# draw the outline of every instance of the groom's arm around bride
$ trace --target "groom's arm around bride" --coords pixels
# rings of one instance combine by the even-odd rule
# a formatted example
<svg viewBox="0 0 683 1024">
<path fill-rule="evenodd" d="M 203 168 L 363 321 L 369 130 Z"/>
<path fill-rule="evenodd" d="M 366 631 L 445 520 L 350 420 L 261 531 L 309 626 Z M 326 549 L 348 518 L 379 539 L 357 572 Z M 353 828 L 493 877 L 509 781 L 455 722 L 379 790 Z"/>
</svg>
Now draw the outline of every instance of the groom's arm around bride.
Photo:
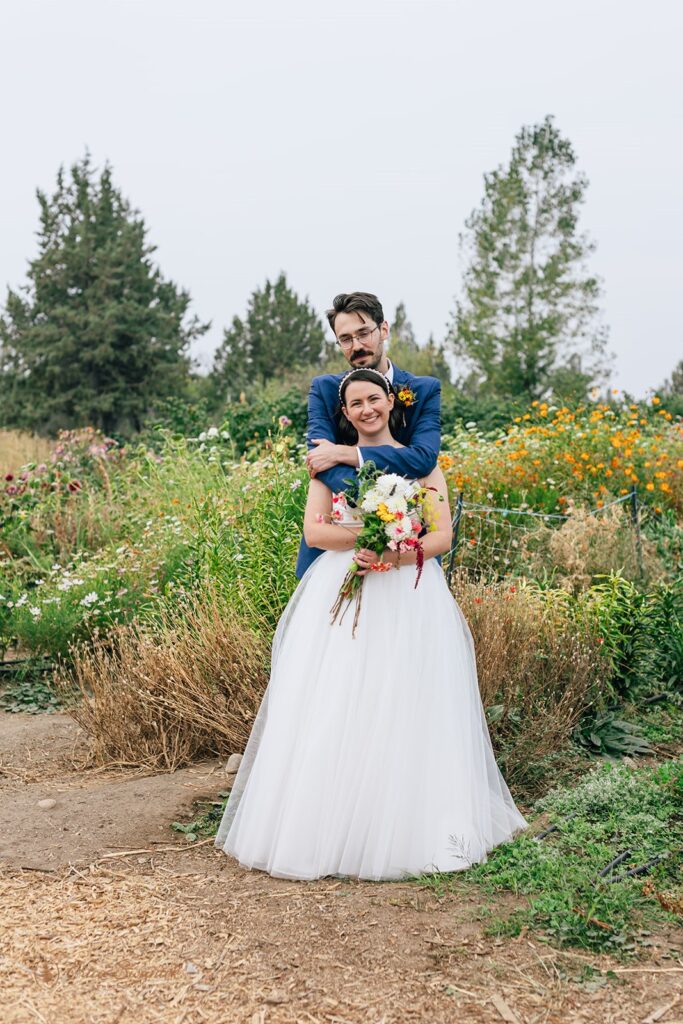
<svg viewBox="0 0 683 1024">
<path fill-rule="evenodd" d="M 351 369 L 363 367 L 377 369 L 387 377 L 399 395 L 403 392 L 405 408 L 404 423 L 396 439 L 405 447 L 385 445 L 359 448 L 341 443 L 338 431 L 339 385 L 344 374 L 324 374 L 313 379 L 309 393 L 307 439 L 309 449 L 308 464 L 310 473 L 320 480 L 333 492 L 343 491 L 363 461 L 372 460 L 381 471 L 417 479 L 427 476 L 435 466 L 441 439 L 440 412 L 440 381 L 432 377 L 417 377 L 392 365 L 384 352 L 384 343 L 389 333 L 389 324 L 384 320 L 381 306 L 375 295 L 359 292 L 336 296 L 333 309 L 328 312 L 328 320 Z M 302 539 L 296 571 L 299 578 L 322 552 L 309 546 Z"/>
</svg>

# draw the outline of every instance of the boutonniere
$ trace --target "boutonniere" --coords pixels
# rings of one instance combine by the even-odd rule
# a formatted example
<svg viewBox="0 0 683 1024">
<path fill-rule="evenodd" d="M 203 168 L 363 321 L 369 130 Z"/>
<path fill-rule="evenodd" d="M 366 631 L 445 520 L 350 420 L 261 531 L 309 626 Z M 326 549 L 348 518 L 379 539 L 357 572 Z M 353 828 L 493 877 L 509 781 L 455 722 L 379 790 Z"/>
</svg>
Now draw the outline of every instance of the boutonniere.
<svg viewBox="0 0 683 1024">
<path fill-rule="evenodd" d="M 406 385 L 400 386 L 397 397 L 406 408 L 409 408 L 417 403 L 417 396 L 414 390 Z"/>
</svg>

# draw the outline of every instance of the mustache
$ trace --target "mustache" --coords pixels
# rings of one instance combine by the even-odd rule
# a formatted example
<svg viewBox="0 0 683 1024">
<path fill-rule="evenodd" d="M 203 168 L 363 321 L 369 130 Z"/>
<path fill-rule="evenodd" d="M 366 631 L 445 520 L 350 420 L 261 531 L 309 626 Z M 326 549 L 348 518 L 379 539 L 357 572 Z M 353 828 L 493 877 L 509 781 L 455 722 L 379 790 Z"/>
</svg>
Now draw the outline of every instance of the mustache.
<svg viewBox="0 0 683 1024">
<path fill-rule="evenodd" d="M 370 356 L 370 357 L 374 354 L 366 351 L 361 351 L 359 352 L 355 352 L 352 357 L 352 361 L 362 358 Z"/>
</svg>

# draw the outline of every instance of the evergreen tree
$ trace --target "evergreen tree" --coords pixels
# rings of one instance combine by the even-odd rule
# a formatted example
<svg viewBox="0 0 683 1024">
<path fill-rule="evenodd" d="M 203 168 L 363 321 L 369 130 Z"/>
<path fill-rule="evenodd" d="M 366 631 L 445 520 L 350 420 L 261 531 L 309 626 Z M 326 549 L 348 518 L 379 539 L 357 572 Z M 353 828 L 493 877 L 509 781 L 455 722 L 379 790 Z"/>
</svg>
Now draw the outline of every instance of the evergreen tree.
<svg viewBox="0 0 683 1024">
<path fill-rule="evenodd" d="M 671 376 L 662 386 L 660 390 L 663 394 L 674 396 L 683 397 L 683 360 L 680 360 L 672 371 Z"/>
<path fill-rule="evenodd" d="M 673 370 L 669 379 L 667 379 L 657 393 L 663 398 L 665 408 L 675 416 L 679 416 L 683 417 L 683 360 L 680 360 Z"/>
<path fill-rule="evenodd" d="M 0 382 L 8 423 L 44 432 L 90 424 L 109 433 L 139 430 L 144 416 L 156 400 L 184 389 L 189 373 L 188 344 L 208 328 L 193 318 L 186 320 L 190 296 L 162 277 L 150 259 L 155 247 L 147 243 L 144 221 L 112 183 L 112 170 L 107 164 L 98 179 L 87 155 L 72 167 L 69 180 L 60 168 L 53 196 L 37 191 L 40 206 L 39 255 L 29 264 L 28 283 L 19 293 L 9 290 L 4 314 L 0 319 Z"/>
<path fill-rule="evenodd" d="M 402 345 L 404 351 L 417 351 L 419 347 L 415 338 L 414 331 L 412 325 L 408 320 L 405 304 L 401 302 L 397 305 L 392 324 L 390 325 L 389 346 L 390 349 L 393 345 Z"/>
<path fill-rule="evenodd" d="M 281 377 L 296 366 L 320 364 L 328 346 L 321 321 L 307 300 L 301 301 L 287 283 L 285 274 L 281 273 L 274 284 L 267 280 L 264 287 L 253 292 L 250 298 L 245 319 L 234 317 L 231 327 L 225 330 L 223 340 L 215 355 L 213 371 L 214 384 L 219 394 L 229 398 L 256 385 L 262 385 L 272 378 Z"/>
<path fill-rule="evenodd" d="M 419 345 L 415 337 L 412 325 L 408 320 L 405 305 L 401 302 L 397 306 L 390 332 L 387 351 L 392 362 L 402 369 L 419 376 L 435 376 L 445 383 L 450 382 L 450 372 L 443 346 L 437 344 L 431 335 L 426 345 Z"/>
<path fill-rule="evenodd" d="M 482 204 L 469 217 L 460 245 L 469 261 L 465 274 L 462 300 L 458 302 L 449 337 L 454 353 L 463 360 L 468 374 L 464 380 L 471 390 L 504 397 L 523 396 L 531 400 L 546 395 L 557 385 L 559 390 L 585 390 L 605 372 L 606 331 L 598 321 L 599 281 L 585 266 L 594 246 L 578 229 L 579 212 L 587 189 L 587 179 L 576 170 L 576 158 L 570 142 L 562 136 L 549 116 L 542 124 L 523 128 L 516 139 L 509 165 L 486 175 Z"/>
</svg>

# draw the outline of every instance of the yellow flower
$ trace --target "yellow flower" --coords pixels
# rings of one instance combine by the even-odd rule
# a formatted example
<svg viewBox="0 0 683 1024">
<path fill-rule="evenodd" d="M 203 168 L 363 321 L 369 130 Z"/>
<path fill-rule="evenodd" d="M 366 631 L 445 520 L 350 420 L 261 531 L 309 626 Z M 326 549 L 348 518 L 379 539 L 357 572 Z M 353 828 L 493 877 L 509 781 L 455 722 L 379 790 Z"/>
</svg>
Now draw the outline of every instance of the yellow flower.
<svg viewBox="0 0 683 1024">
<path fill-rule="evenodd" d="M 654 491 L 655 487 L 654 483 L 650 482 L 649 481 L 646 485 L 646 489 L 649 491 Z"/>
<path fill-rule="evenodd" d="M 652 404 L 655 405 L 659 405 L 661 401 L 659 397 L 655 396 L 653 396 L 652 400 Z"/>
<path fill-rule="evenodd" d="M 385 503 L 380 503 L 377 509 L 377 514 L 380 519 L 384 522 L 391 522 L 395 520 L 395 514 L 390 512 L 387 507 Z"/>
</svg>

